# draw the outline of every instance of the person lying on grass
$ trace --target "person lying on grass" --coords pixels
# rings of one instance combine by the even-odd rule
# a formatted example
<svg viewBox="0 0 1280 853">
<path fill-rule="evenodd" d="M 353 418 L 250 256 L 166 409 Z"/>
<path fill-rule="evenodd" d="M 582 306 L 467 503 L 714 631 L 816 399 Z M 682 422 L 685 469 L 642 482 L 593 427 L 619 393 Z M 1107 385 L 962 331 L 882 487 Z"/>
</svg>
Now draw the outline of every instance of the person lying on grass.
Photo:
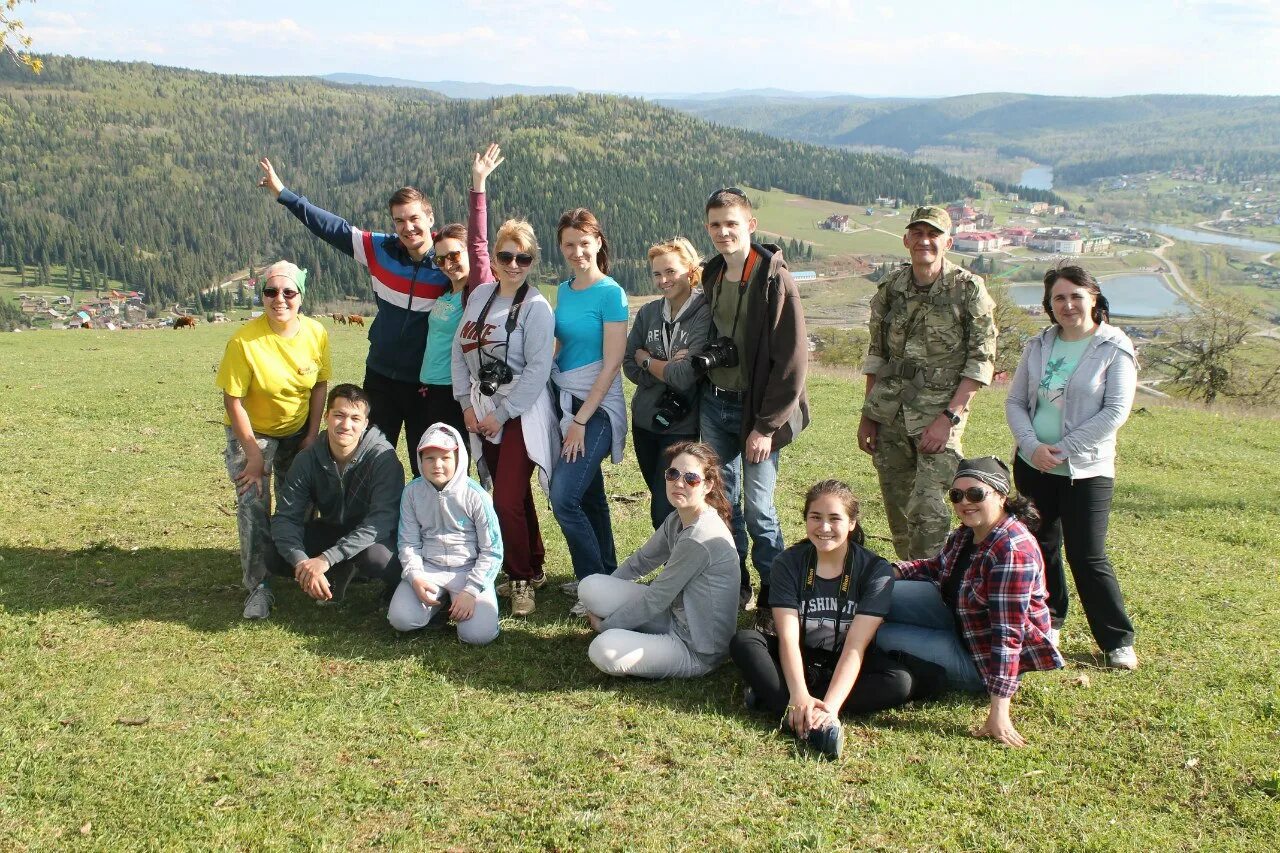
<svg viewBox="0 0 1280 853">
<path fill-rule="evenodd" d="M 736 633 L 729 650 L 746 683 L 744 698 L 748 709 L 765 711 L 827 758 L 839 758 L 844 739 L 841 714 L 868 713 L 940 692 L 946 685 L 942 667 L 901 653 L 887 653 L 874 644 L 874 637 L 889 610 L 894 583 L 893 570 L 887 561 L 864 547 L 865 537 L 858 519 L 859 504 L 849 485 L 837 480 L 824 480 L 807 492 L 804 507 L 806 538 L 783 552 L 772 564 L 771 602 L 776 634 L 767 635 L 753 628 Z"/>
<path fill-rule="evenodd" d="M 389 605 L 388 620 L 398 632 L 424 628 L 439 609 L 449 603 L 449 617 L 458 624 L 458 638 L 468 644 L 485 645 L 498 637 L 498 603 L 493 581 L 503 560 L 503 545 L 492 500 L 477 482 L 467 477 L 468 456 L 459 431 L 445 423 L 435 423 L 426 430 L 417 447 L 421 475 L 406 486 L 401 500 L 398 539 L 403 575 Z"/>
<path fill-rule="evenodd" d="M 979 737 L 990 737 L 1007 746 L 1022 747 L 1026 742 L 1011 722 L 1010 705 L 1023 671 L 1061 668 L 1065 662 L 1049 638 L 1050 622 L 1042 556 L 1032 531 L 1040 519 L 1033 505 L 1025 497 L 1010 497 L 1010 469 L 995 456 L 962 460 L 948 495 L 961 526 L 950 533 L 940 553 L 930 559 L 896 562 L 892 606 L 876 640 L 883 648 L 904 651 L 943 666 L 951 689 L 987 693 L 990 698 L 988 718 L 973 733 Z"/>
<path fill-rule="evenodd" d="M 682 442 L 666 450 L 667 467 L 664 476 L 668 500 L 675 509 L 640 549 L 625 560 L 612 574 L 591 574 L 580 580 L 577 593 L 592 628 L 599 633 L 588 649 L 589 659 L 604 673 L 652 678 L 702 676 L 724 661 L 736 624 L 740 572 L 737 553 L 729 526 L 731 511 L 723 490 L 718 459 L 709 444 Z M 662 570 L 648 586 L 635 582 L 662 566 Z"/>
</svg>

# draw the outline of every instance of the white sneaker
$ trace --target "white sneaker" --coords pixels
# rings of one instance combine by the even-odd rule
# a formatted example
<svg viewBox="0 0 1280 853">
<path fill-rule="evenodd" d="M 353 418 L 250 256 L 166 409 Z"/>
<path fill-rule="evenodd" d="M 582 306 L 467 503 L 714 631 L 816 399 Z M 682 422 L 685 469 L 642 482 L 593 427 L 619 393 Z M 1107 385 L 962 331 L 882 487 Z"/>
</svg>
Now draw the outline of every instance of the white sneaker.
<svg viewBox="0 0 1280 853">
<path fill-rule="evenodd" d="M 562 584 L 560 588 L 562 593 L 570 597 L 577 597 L 579 581 L 577 579 L 569 582 Z"/>
<path fill-rule="evenodd" d="M 1054 628 L 1050 628 L 1047 637 L 1050 644 L 1056 648 L 1060 649 L 1060 638 L 1061 634 L 1060 629 Z"/>
<path fill-rule="evenodd" d="M 1134 646 L 1123 646 L 1105 653 L 1105 663 L 1108 668 L 1128 670 L 1132 671 L 1138 669 L 1138 660 Z"/>
<path fill-rule="evenodd" d="M 274 602 L 274 596 L 268 587 L 264 584 L 260 584 L 251 592 L 246 600 L 243 610 L 243 618 L 260 620 L 268 618 L 272 606 Z"/>
</svg>

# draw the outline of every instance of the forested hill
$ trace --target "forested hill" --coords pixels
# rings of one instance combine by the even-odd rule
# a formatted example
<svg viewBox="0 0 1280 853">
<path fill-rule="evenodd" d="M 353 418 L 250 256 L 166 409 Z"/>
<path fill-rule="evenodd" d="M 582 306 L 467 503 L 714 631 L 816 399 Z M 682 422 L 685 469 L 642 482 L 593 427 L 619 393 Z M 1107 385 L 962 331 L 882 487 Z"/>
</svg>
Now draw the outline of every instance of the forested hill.
<svg viewBox="0 0 1280 853">
<path fill-rule="evenodd" d="M 653 240 L 684 232 L 709 249 L 701 224 L 705 195 L 721 185 L 741 183 L 856 204 L 884 194 L 912 200 L 948 200 L 970 192 L 969 182 L 898 159 L 849 153 L 721 127 L 639 100 L 593 95 L 446 101 L 424 90 L 340 86 L 309 79 L 226 76 L 151 66 L 50 57 L 38 78 L 8 62 L 0 67 L 0 263 L 70 263 L 144 288 L 155 305 L 194 301 L 193 293 L 236 270 L 286 256 L 314 270 L 315 295 L 366 294 L 367 282 L 350 261 L 311 237 L 294 218 L 256 187 L 258 155 L 269 155 L 289 188 L 365 227 L 391 228 L 384 200 L 400 185 L 418 185 L 434 200 L 439 224 L 464 217 L 471 154 L 492 139 L 502 144 L 508 160 L 490 181 L 491 223 L 516 214 L 532 219 L 545 249 L 552 248 L 554 222 L 562 210 L 582 204 L 598 212 L 621 260 L 618 276 L 633 291 L 648 288 L 644 251 Z M 544 269 L 562 270 L 558 254 L 550 250 Z"/>
<path fill-rule="evenodd" d="M 827 98 L 777 97 L 741 97 L 712 100 L 668 100 L 660 102 L 702 118 L 791 139 L 835 146 L 882 146 L 910 153 L 923 146 L 991 147 L 1008 156 L 1022 156 L 1054 166 L 1056 181 L 1080 184 L 1096 177 L 1177 166 L 1205 165 L 1227 172 L 1255 173 L 1280 169 L 1280 98 L 1183 95 L 1150 95 L 1108 98 L 1058 97 L 1002 93 L 990 93 L 938 99 L 872 99 L 847 96 Z"/>
</svg>

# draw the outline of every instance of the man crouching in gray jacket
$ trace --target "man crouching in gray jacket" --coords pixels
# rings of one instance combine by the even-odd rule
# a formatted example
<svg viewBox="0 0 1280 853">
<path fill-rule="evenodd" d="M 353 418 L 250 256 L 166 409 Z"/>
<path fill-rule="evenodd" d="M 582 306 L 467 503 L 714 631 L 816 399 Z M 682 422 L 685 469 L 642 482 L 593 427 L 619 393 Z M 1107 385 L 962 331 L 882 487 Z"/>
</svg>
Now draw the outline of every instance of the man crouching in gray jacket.
<svg viewBox="0 0 1280 853">
<path fill-rule="evenodd" d="M 335 386 L 327 397 L 325 431 L 295 458 L 279 496 L 271 525 L 272 538 L 283 561 L 272 568 L 277 574 L 292 575 L 306 594 L 318 601 L 341 601 L 354 573 L 384 581 L 384 601 L 398 583 L 401 567 L 394 552 L 400 499 L 404 484 L 404 469 L 393 447 L 376 427 L 369 427 L 370 397 L 358 386 L 348 383 Z M 316 516 L 308 521 L 313 506 Z"/>
</svg>

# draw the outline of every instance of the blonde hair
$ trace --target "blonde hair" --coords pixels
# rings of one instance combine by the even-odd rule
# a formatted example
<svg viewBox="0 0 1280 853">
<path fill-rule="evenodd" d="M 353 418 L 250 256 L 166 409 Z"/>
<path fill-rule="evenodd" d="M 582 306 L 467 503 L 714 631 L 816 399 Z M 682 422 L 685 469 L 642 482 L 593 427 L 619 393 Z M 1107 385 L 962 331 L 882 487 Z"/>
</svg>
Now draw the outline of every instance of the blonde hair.
<svg viewBox="0 0 1280 853">
<path fill-rule="evenodd" d="M 510 240 L 516 243 L 519 248 L 535 257 L 535 262 L 539 256 L 539 249 L 533 227 L 526 219 L 507 219 L 497 230 L 494 241 L 494 250 L 504 242 Z"/>
<path fill-rule="evenodd" d="M 701 260 L 694 246 L 687 238 L 678 236 L 653 244 L 648 251 L 648 258 L 651 262 L 655 257 L 665 254 L 675 254 L 689 269 L 689 279 L 691 284 L 696 286 L 700 283 L 701 275 Z"/>
</svg>

